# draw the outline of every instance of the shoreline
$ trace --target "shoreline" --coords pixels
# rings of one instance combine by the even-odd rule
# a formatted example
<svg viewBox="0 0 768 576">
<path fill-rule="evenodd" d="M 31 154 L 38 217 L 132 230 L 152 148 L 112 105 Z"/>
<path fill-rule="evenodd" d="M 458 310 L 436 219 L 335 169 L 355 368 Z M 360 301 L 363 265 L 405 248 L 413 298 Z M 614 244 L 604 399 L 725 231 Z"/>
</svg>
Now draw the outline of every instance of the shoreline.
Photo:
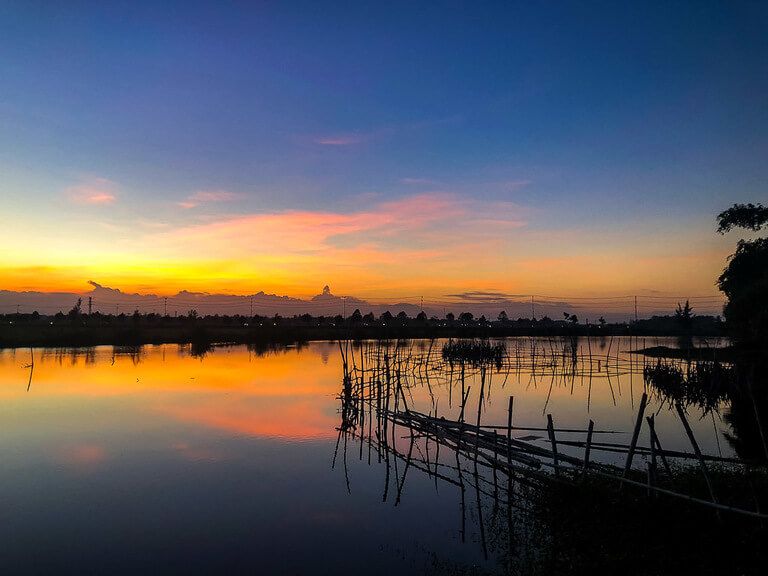
<svg viewBox="0 0 768 576">
<path fill-rule="evenodd" d="M 103 345 L 124 346 L 136 346 L 148 344 L 190 344 L 204 346 L 242 344 L 288 344 L 315 341 L 460 338 L 544 337 L 606 337 L 633 337 L 638 339 L 658 337 L 682 337 L 678 333 L 644 331 L 639 333 L 628 326 L 619 325 L 597 326 L 575 326 L 564 329 L 557 325 L 537 325 L 518 326 L 513 323 L 489 323 L 485 325 L 435 325 L 428 323 L 415 323 L 391 326 L 372 325 L 318 326 L 295 324 L 256 326 L 213 325 L 202 323 L 178 325 L 133 326 L 129 323 L 125 325 L 76 326 L 66 325 L 0 325 L 0 349 L 39 347 L 90 347 Z M 638 342 L 639 346 L 635 352 L 657 357 L 665 347 L 645 347 L 645 343 Z M 723 334 L 688 335 L 688 338 L 725 338 Z"/>
</svg>

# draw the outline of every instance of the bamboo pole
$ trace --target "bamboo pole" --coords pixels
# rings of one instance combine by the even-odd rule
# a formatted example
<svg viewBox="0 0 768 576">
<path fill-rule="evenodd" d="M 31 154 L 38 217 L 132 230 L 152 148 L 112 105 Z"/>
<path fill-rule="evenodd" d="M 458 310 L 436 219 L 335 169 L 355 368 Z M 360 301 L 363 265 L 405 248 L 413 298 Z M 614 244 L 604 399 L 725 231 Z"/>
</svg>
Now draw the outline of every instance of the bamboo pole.
<svg viewBox="0 0 768 576">
<path fill-rule="evenodd" d="M 631 468 L 636 445 L 640 431 L 643 417 L 647 402 L 647 394 L 643 393 L 640 404 L 631 441 L 624 469 L 623 477 L 627 477 Z"/>
<path fill-rule="evenodd" d="M 688 422 L 681 404 L 678 402 L 676 405 L 676 409 L 685 429 L 687 435 L 698 459 L 700 468 L 704 477 L 713 503 L 718 504 L 708 472 L 698 444 Z"/>
<path fill-rule="evenodd" d="M 582 479 L 586 477 L 586 473 L 589 468 L 590 462 L 590 452 L 593 432 L 594 424 L 593 420 L 589 419 L 589 424 L 587 438 L 585 448 L 583 469 L 582 474 L 583 474 Z"/>
<path fill-rule="evenodd" d="M 547 414 L 549 439 L 551 443 L 555 476 L 559 476 L 560 474 L 559 461 L 557 449 L 557 445 L 555 435 L 553 421 L 551 414 Z"/>
</svg>

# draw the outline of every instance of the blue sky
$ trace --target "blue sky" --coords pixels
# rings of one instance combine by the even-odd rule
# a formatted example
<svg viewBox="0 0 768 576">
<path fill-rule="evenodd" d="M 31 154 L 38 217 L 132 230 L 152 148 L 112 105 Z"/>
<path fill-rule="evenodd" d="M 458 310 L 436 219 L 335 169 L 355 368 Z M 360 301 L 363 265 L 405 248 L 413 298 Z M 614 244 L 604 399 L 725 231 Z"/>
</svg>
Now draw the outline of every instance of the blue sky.
<svg viewBox="0 0 768 576">
<path fill-rule="evenodd" d="M 0 6 L 0 182 L 7 218 L 50 225 L 64 214 L 79 222 L 97 221 L 118 225 L 155 218 L 165 224 L 186 225 L 215 217 L 295 210 L 347 212 L 420 194 L 448 193 L 469 201 L 515 203 L 525 212 L 528 230 L 634 230 L 638 238 L 676 225 L 702 235 L 718 211 L 736 201 L 765 201 L 768 178 L 768 4 L 757 2 L 450 2 L 446 3 L 286 2 L 130 2 L 58 3 L 9 1 Z M 117 199 L 106 212 L 69 205 L 65 191 L 106 183 Z M 200 192 L 222 194 L 191 211 L 177 206 Z"/>
</svg>

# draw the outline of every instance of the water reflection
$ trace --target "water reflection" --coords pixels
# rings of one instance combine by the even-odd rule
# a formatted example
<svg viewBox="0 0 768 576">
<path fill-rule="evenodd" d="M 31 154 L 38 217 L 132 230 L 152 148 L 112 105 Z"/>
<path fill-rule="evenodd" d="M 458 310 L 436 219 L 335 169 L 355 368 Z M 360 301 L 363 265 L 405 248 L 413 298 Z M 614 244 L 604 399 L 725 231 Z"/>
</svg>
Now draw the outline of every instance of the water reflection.
<svg viewBox="0 0 768 576">
<path fill-rule="evenodd" d="M 518 482 L 511 488 L 497 471 L 399 425 L 352 413 L 337 398 L 354 383 L 342 381 L 343 362 L 338 343 L 314 343 L 299 347 L 217 347 L 206 350 L 176 345 L 79 349 L 0 351 L 0 407 L 4 433 L 0 437 L 0 507 L 4 517 L 0 533 L 5 548 L 4 567 L 10 573 L 47 573 L 72 565 L 71 572 L 134 573 L 153 571 L 195 573 L 329 573 L 366 571 L 373 574 L 445 572 L 457 567 L 476 566 L 485 569 L 523 565 L 525 555 L 536 552 L 527 546 L 525 515 L 536 514 L 534 487 Z M 506 344 L 511 361 L 483 369 L 445 361 L 443 371 L 403 364 L 391 366 L 391 380 L 417 377 L 420 384 L 391 397 L 392 406 L 458 418 L 464 406 L 467 421 L 474 421 L 481 405 L 483 425 L 506 426 L 509 395 L 515 396 L 515 424 L 534 429 L 523 434 L 547 446 L 546 415 L 552 413 L 557 429 L 583 429 L 589 420 L 626 442 L 643 391 L 650 392 L 649 408 L 666 449 L 690 450 L 684 431 L 664 400 L 645 384 L 642 370 L 652 363 L 628 351 L 671 342 L 657 339 L 510 339 Z M 754 434 L 746 431 L 752 405 L 732 397 L 703 418 L 691 408 L 691 425 L 705 452 L 730 456 L 755 453 Z M 443 343 L 426 341 L 387 344 L 411 356 L 440 357 Z M 350 345 L 347 363 L 366 364 L 362 346 Z M 723 433 L 731 434 L 738 442 L 717 444 Z M 644 430 L 638 445 L 650 445 Z M 582 453 L 574 447 L 564 455 Z"/>
</svg>

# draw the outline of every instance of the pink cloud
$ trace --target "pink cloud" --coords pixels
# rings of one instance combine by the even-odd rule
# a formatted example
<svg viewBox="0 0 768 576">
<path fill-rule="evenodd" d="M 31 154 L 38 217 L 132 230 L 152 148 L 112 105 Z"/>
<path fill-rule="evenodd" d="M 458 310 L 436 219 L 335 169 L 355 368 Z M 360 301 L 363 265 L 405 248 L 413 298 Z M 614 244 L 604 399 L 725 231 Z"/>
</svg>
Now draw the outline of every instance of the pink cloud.
<svg viewBox="0 0 768 576">
<path fill-rule="evenodd" d="M 66 193 L 70 201 L 79 204 L 99 205 L 110 204 L 116 201 L 116 184 L 107 178 L 92 178 L 80 184 L 67 188 Z"/>
<path fill-rule="evenodd" d="M 435 181 L 425 178 L 417 178 L 408 177 L 400 179 L 400 182 L 404 184 L 411 185 L 434 185 Z"/>
<path fill-rule="evenodd" d="M 188 209 L 194 208 L 202 204 L 224 202 L 236 200 L 242 196 L 232 192 L 220 190 L 215 190 L 213 191 L 199 191 L 189 196 L 184 200 L 177 203 L 181 207 Z"/>
<path fill-rule="evenodd" d="M 68 466 L 85 469 L 91 468 L 104 461 L 107 457 L 106 451 L 102 445 L 96 444 L 84 443 L 64 447 L 56 456 L 59 461 Z"/>
<path fill-rule="evenodd" d="M 314 143 L 327 146 L 347 146 L 362 143 L 365 139 L 365 137 L 361 135 L 351 134 L 345 135 L 337 135 L 315 138 Z"/>
<path fill-rule="evenodd" d="M 452 193 L 435 193 L 414 195 L 370 205 L 367 209 L 346 213 L 323 211 L 291 211 L 245 215 L 217 220 L 158 234 L 153 241 L 153 245 L 162 245 L 174 253 L 206 253 L 211 257 L 233 259 L 260 257 L 281 266 L 318 257 L 338 265 L 369 265 L 375 263 L 395 263 L 399 260 L 437 258 L 456 251 L 462 245 L 481 245 L 523 224 L 520 209 L 513 204 L 501 202 L 489 203 L 463 198 Z"/>
</svg>

